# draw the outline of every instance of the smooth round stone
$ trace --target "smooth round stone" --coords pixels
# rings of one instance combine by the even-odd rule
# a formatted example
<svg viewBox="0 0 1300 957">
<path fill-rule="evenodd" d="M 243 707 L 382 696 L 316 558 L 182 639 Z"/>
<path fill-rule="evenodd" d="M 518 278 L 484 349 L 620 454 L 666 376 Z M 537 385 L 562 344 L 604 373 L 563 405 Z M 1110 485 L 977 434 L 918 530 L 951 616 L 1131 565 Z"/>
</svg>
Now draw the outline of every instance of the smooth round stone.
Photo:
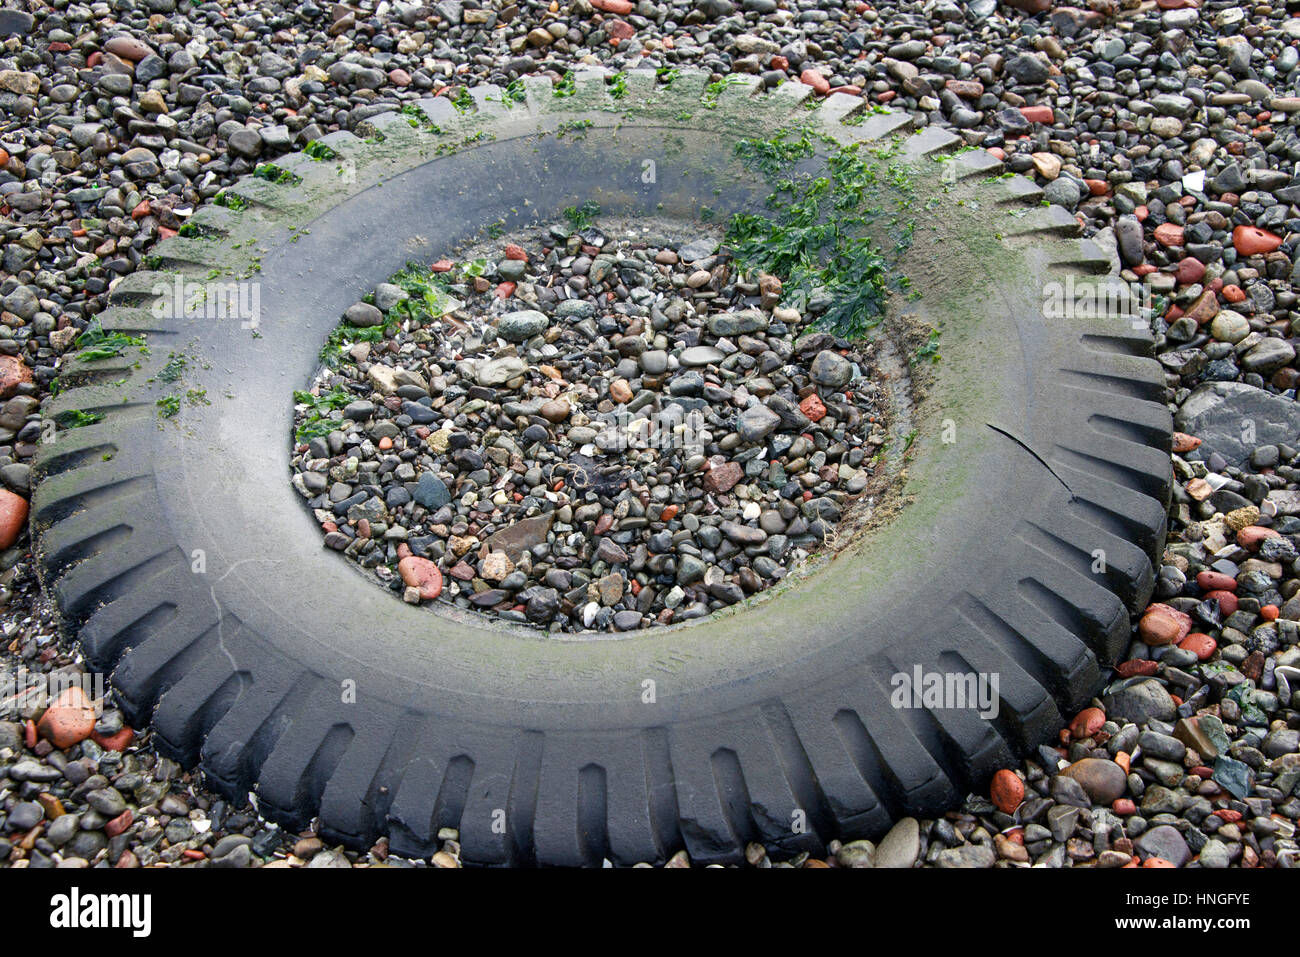
<svg viewBox="0 0 1300 957">
<path fill-rule="evenodd" d="M 1081 785 L 1093 803 L 1107 806 L 1124 794 L 1127 782 L 1127 775 L 1123 768 L 1113 761 L 1095 758 L 1085 758 L 1064 769 L 1059 773 L 1073 779 Z"/>
<path fill-rule="evenodd" d="M 692 367 L 702 367 L 721 362 L 726 358 L 725 354 L 719 349 L 709 346 L 693 346 L 683 350 L 679 356 L 679 361 L 683 366 Z"/>
<path fill-rule="evenodd" d="M 745 442 L 758 442 L 774 431 L 781 423 L 781 417 L 764 405 L 757 404 L 744 410 L 737 418 L 737 431 Z"/>
<path fill-rule="evenodd" d="M 641 354 L 639 362 L 643 371 L 651 375 L 659 375 L 667 371 L 669 364 L 669 357 L 667 352 L 663 350 L 650 350 Z"/>
<path fill-rule="evenodd" d="M 406 585 L 419 590 L 419 597 L 424 600 L 436 599 L 442 590 L 443 580 L 441 572 L 435 563 L 427 559 L 414 556 L 409 556 L 400 560 L 398 567 L 398 571 Z"/>
<path fill-rule="evenodd" d="M 346 321 L 352 326 L 361 328 L 381 325 L 385 322 L 383 313 L 373 305 L 363 302 L 358 302 L 347 308 L 344 314 Z"/>
<path fill-rule="evenodd" d="M 812 363 L 810 369 L 811 378 L 818 384 L 832 388 L 839 388 L 847 384 L 852 378 L 852 364 L 845 358 L 829 350 L 823 350 L 817 354 Z"/>
<path fill-rule="evenodd" d="M 546 315 L 536 310 L 520 310 L 503 315 L 497 324 L 497 335 L 510 342 L 519 343 L 540 334 L 546 330 L 549 324 L 549 320 Z"/>
<path fill-rule="evenodd" d="M 1249 322 L 1243 315 L 1231 310 L 1221 310 L 1210 324 L 1210 334 L 1217 340 L 1234 344 L 1247 337 L 1250 332 Z"/>
<path fill-rule="evenodd" d="M 541 405 L 538 413 L 549 422 L 558 423 L 567 419 L 571 412 L 571 408 L 568 402 L 562 399 L 554 399 L 546 402 Z"/>
</svg>

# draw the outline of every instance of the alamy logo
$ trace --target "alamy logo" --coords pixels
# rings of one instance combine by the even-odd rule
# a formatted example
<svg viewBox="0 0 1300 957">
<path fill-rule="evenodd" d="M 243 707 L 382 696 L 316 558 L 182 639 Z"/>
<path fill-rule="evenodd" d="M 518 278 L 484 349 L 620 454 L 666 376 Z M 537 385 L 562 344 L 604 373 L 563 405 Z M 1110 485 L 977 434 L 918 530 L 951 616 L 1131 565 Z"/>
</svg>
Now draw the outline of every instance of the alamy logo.
<svg viewBox="0 0 1300 957">
<path fill-rule="evenodd" d="M 699 410 L 684 412 L 679 406 L 671 405 L 662 412 L 634 415 L 621 408 L 616 412 L 596 416 L 592 424 L 603 426 L 595 439 L 596 446 L 605 452 L 625 452 L 629 450 L 660 450 L 681 449 L 688 455 L 703 453 L 705 444 L 711 440 L 711 434 L 705 428 L 705 418 Z"/>
<path fill-rule="evenodd" d="M 96 717 L 102 714 L 102 704 L 107 690 L 104 673 L 60 673 L 31 672 L 21 666 L 16 672 L 0 672 L 0 720 L 18 718 L 30 710 L 48 708 L 52 702 L 61 700 L 87 702 Z M 81 692 L 80 696 L 73 696 L 73 688 Z"/>
<path fill-rule="evenodd" d="M 911 673 L 899 672 L 892 675 L 890 703 L 895 709 L 960 710 L 975 710 L 981 718 L 989 719 L 996 717 L 999 711 L 999 677 L 997 673 L 957 672 L 928 672 L 916 664 Z"/>
<path fill-rule="evenodd" d="M 1157 302 L 1151 285 L 1146 282 L 1126 282 L 1110 277 L 1077 280 L 1068 274 L 1063 282 L 1049 282 L 1043 286 L 1043 316 L 1049 320 L 1064 319 L 1097 319 L 1108 318 L 1129 320 L 1135 329 L 1146 328 L 1157 311 Z"/>
<path fill-rule="evenodd" d="M 154 285 L 150 292 L 157 298 L 150 308 L 155 318 L 219 320 L 240 319 L 242 329 L 256 329 L 260 323 L 260 283 L 244 281 L 186 281 L 178 275 L 173 284 L 159 283 Z"/>
<path fill-rule="evenodd" d="M 134 937 L 141 938 L 148 937 L 151 932 L 151 896 L 147 894 L 82 894 L 75 885 L 68 894 L 56 894 L 51 899 L 50 927 L 57 929 L 130 929 Z"/>
</svg>

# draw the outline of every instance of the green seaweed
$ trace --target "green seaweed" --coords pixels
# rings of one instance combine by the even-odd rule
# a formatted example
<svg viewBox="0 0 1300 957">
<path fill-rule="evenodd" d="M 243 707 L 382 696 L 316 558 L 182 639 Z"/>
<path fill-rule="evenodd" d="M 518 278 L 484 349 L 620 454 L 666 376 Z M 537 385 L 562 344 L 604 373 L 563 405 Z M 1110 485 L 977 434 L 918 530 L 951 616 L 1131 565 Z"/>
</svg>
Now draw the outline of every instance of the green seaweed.
<svg viewBox="0 0 1300 957">
<path fill-rule="evenodd" d="M 601 206 L 593 201 L 588 201 L 579 206 L 571 206 L 566 208 L 563 214 L 574 230 L 578 231 L 590 227 L 601 211 Z"/>
<path fill-rule="evenodd" d="M 99 319 L 96 317 L 91 319 L 85 330 L 79 334 L 74 343 L 80 350 L 77 357 L 86 362 L 100 361 L 120 356 L 128 347 L 140 347 L 143 352 L 146 343 L 144 338 L 131 336 L 118 332 L 104 332 Z"/>
<path fill-rule="evenodd" d="M 303 151 L 308 157 L 317 162 L 321 162 L 337 158 L 338 154 L 335 150 L 326 144 L 316 140 L 313 140 L 308 142 Z M 407 108 L 403 107 L 398 111 L 405 113 Z"/>
<path fill-rule="evenodd" d="M 55 421 L 58 426 L 64 429 L 73 429 L 92 425 L 103 420 L 105 416 L 101 413 L 89 412 L 76 409 L 62 411 L 55 417 Z"/>
<path fill-rule="evenodd" d="M 816 294 L 830 303 L 814 326 L 846 339 L 861 338 L 882 321 L 890 289 L 906 289 L 906 278 L 899 274 L 867 231 L 880 212 L 882 202 L 895 194 L 900 214 L 908 210 L 913 199 L 912 170 L 902 164 L 884 162 L 898 153 L 897 144 L 863 150 L 856 144 L 830 148 L 824 175 L 800 174 L 796 168 L 800 161 L 816 156 L 818 136 L 807 129 L 782 130 L 770 139 L 746 139 L 736 145 L 736 154 L 748 168 L 763 175 L 773 190 L 766 200 L 767 213 L 738 213 L 731 218 L 725 238 L 741 268 L 770 273 L 782 278 L 786 301 L 807 302 Z M 910 247 L 915 223 L 890 220 L 897 235 L 896 254 Z"/>
<path fill-rule="evenodd" d="M 344 389 L 336 388 L 318 396 L 306 391 L 293 391 L 294 402 L 307 406 L 306 415 L 294 432 L 299 442 L 327 434 L 337 428 L 337 420 L 330 417 L 331 413 L 344 408 L 354 397 Z"/>
<path fill-rule="evenodd" d="M 299 185 L 302 181 L 302 177 L 272 163 L 258 164 L 254 171 L 254 176 L 276 184 Z"/>
</svg>

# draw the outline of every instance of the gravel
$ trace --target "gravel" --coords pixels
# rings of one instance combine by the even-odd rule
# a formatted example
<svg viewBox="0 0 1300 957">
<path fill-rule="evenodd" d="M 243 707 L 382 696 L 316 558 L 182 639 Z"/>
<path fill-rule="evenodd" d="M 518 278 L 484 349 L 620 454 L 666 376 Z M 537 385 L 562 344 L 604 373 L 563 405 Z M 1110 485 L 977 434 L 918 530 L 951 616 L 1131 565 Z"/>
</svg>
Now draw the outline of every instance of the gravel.
<svg viewBox="0 0 1300 957">
<path fill-rule="evenodd" d="M 780 280 L 744 274 L 723 254 L 687 261 L 679 244 L 553 226 L 523 245 L 511 242 L 441 273 L 438 300 L 459 305 L 442 315 L 409 306 L 429 301 L 420 269 L 398 275 L 411 295 L 370 325 L 385 325 L 387 339 L 341 344 L 300 399 L 292 479 L 321 524 L 326 546 L 342 551 L 411 603 L 433 598 L 555 630 L 631 630 L 698 618 L 772 586 L 826 542 L 845 513 L 869 512 L 887 480 L 879 455 L 886 435 L 880 388 L 873 380 L 873 346 L 821 334 L 798 310 L 778 307 Z M 321 412 L 321 396 L 328 397 L 343 411 Z M 380 312 L 362 301 L 345 311 L 347 324 L 361 307 Z M 505 303 L 516 298 L 537 306 L 520 311 Z"/>
<path fill-rule="evenodd" d="M 761 847 L 747 852 L 751 866 L 1155 866 L 1293 866 L 1296 856 L 1300 587 L 1300 428 L 1296 411 L 1297 272 L 1300 24 L 1282 4 L 1054 4 L 1037 0 L 827 5 L 769 0 L 679 2 L 509 3 L 207 4 L 113 3 L 0 10 L 0 257 L 0 593 L 6 668 L 77 670 L 76 652 L 59 638 L 33 576 L 26 527 L 29 463 L 60 362 L 104 305 L 110 284 L 140 267 L 155 240 L 176 233 L 194 210 L 260 163 L 422 96 L 456 94 L 462 85 L 542 73 L 557 81 L 581 61 L 620 69 L 685 65 L 844 92 L 912 113 L 919 123 L 947 126 L 1035 180 L 1117 259 L 1129 281 L 1147 280 L 1158 297 L 1152 325 L 1178 430 L 1172 461 L 1177 483 L 1155 604 L 1100 698 L 1052 745 L 1010 770 L 1022 793 L 1014 806 L 975 794 L 938 820 L 902 821 L 879 843 L 833 844 L 826 860 L 771 861 Z M 288 835 L 214 795 L 152 749 L 149 734 L 132 734 L 123 752 L 86 739 L 62 751 L 30 738 L 23 713 L 0 720 L 0 861 L 9 866 L 339 866 L 393 863 L 382 843 L 362 854 L 327 847 L 315 834 Z M 702 375 L 728 358 L 711 343 L 674 346 L 642 352 L 649 376 L 665 358 Z M 531 373 L 516 355 L 474 368 L 474 386 L 496 389 Z M 745 468 L 731 460 L 707 472 L 714 495 L 732 494 Z M 414 478 L 421 509 L 449 508 L 453 488 Z M 684 553 L 675 569 L 683 590 L 705 580 L 711 563 Z M 1127 765 L 1124 794 L 1111 800 L 1114 774 L 1071 770 L 1086 760 Z M 455 866 L 459 850 L 455 832 L 444 832 L 434 866 Z M 716 244 L 696 239 L 677 251 L 688 264 L 712 257 Z M 366 305 L 383 314 L 397 304 L 382 287 Z M 550 311 L 548 327 L 597 318 Z M 609 627 L 634 624 L 613 602 Z"/>
</svg>

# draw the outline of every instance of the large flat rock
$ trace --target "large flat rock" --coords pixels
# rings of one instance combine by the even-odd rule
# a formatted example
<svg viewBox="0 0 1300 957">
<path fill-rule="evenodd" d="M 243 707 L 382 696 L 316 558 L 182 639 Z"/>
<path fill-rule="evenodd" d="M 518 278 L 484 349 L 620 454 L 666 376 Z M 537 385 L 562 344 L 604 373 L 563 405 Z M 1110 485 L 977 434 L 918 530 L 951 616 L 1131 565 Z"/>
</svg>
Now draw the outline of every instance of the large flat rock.
<svg viewBox="0 0 1300 957">
<path fill-rule="evenodd" d="M 1283 443 L 1293 445 L 1300 441 L 1300 403 L 1240 382 L 1215 382 L 1201 385 L 1195 389 L 1175 415 L 1175 428 L 1202 440 L 1201 452 L 1205 455 L 1215 451 L 1232 465 L 1241 466 L 1256 446 Z"/>
</svg>

